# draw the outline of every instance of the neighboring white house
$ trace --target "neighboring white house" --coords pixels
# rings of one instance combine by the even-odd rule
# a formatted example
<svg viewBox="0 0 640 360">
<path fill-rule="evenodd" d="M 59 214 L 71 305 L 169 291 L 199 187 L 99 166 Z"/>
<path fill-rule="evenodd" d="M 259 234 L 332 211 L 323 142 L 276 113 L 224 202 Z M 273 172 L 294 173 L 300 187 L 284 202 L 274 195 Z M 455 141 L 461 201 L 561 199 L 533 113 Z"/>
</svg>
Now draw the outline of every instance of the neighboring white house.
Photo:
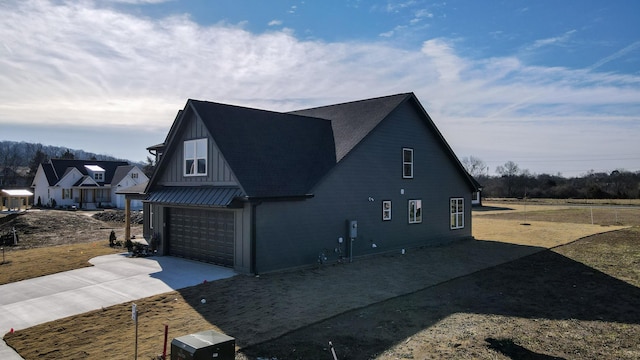
<svg viewBox="0 0 640 360">
<path fill-rule="evenodd" d="M 62 207 L 75 207 L 81 209 L 93 209 L 103 207 L 109 207 L 124 208 L 125 200 L 124 195 L 116 193 L 128 188 L 148 182 L 148 178 L 139 167 L 120 161 L 71 160 L 63 159 L 53 159 L 46 163 L 40 164 L 32 184 L 34 191 L 34 205 Z M 131 210 L 142 209 L 142 202 L 134 199 L 131 203 Z"/>
</svg>

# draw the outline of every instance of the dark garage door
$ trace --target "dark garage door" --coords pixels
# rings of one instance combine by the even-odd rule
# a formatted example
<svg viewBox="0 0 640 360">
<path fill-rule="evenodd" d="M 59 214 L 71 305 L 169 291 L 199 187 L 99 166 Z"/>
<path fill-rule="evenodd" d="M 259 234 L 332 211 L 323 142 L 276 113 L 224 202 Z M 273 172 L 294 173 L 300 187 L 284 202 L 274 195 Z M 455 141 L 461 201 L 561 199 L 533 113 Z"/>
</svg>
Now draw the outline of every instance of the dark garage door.
<svg viewBox="0 0 640 360">
<path fill-rule="evenodd" d="M 169 254 L 175 256 L 208 262 L 233 268 L 234 248 L 234 213 L 230 211 L 185 209 L 181 208 L 171 208 L 169 214 Z"/>
</svg>

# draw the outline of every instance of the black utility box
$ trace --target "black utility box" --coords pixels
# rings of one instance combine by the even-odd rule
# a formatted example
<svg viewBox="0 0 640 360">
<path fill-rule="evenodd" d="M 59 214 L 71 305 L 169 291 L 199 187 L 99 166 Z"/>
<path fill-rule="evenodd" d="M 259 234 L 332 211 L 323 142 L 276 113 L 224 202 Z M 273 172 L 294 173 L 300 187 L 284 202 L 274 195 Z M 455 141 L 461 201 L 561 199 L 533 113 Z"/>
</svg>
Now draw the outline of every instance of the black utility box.
<svg viewBox="0 0 640 360">
<path fill-rule="evenodd" d="M 235 360 L 235 338 L 210 330 L 178 337 L 172 340 L 171 345 L 171 360 L 209 360 L 213 359 L 220 360 Z"/>
</svg>

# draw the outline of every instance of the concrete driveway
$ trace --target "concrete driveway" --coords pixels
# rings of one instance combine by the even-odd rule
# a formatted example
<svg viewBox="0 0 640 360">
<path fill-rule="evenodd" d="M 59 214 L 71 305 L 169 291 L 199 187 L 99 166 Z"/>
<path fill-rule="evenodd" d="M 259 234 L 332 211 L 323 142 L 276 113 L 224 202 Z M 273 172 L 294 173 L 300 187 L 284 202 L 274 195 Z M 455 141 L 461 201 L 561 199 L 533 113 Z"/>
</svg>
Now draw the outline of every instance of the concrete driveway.
<svg viewBox="0 0 640 360">
<path fill-rule="evenodd" d="M 0 335 L 4 335 L 12 329 L 19 330 L 43 323 L 86 312 L 199 284 L 206 280 L 211 281 L 231 277 L 235 275 L 232 269 L 171 257 L 129 258 L 124 254 L 113 254 L 94 258 L 89 261 L 95 266 L 18 282 L 0 286 Z M 16 352 L 0 340 L 0 359 L 22 359 Z"/>
</svg>

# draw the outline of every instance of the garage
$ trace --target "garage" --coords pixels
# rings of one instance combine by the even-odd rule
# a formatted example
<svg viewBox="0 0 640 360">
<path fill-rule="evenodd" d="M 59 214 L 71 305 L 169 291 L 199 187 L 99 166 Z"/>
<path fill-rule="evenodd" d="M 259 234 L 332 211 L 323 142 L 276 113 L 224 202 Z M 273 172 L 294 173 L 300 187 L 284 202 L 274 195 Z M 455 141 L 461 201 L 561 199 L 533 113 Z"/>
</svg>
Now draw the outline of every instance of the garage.
<svg viewBox="0 0 640 360">
<path fill-rule="evenodd" d="M 234 211 L 178 208 L 169 208 L 168 231 L 169 237 L 168 246 L 170 255 L 217 264 L 228 267 L 234 267 L 234 241 L 235 235 L 234 222 Z"/>
</svg>

